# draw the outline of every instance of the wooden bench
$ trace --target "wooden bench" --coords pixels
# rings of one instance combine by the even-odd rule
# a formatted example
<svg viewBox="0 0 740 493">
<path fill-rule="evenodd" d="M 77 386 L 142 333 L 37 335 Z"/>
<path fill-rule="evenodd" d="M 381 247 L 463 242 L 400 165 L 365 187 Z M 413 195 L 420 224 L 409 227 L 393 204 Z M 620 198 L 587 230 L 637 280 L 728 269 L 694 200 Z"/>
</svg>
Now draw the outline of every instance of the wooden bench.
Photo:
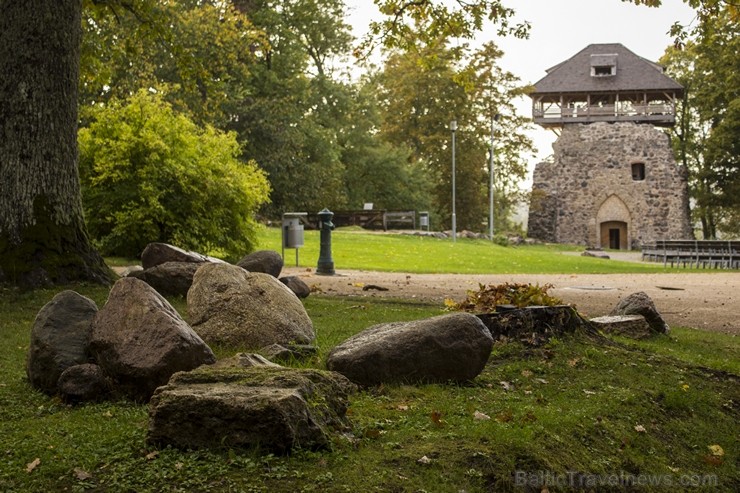
<svg viewBox="0 0 740 493">
<path fill-rule="evenodd" d="M 740 241 L 736 240 L 659 240 L 652 244 L 642 246 L 642 257 L 643 261 L 662 262 L 664 266 L 698 268 L 713 268 L 740 269 Z"/>
</svg>

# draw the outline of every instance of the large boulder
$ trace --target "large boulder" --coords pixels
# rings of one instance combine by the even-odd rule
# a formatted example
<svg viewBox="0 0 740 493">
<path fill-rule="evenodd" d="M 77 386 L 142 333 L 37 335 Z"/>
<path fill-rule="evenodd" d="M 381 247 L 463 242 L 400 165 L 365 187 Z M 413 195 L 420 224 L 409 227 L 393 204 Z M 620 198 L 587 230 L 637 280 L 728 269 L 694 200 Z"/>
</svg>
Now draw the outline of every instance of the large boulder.
<svg viewBox="0 0 740 493">
<path fill-rule="evenodd" d="M 31 330 L 31 338 L 26 365 L 27 376 L 32 386 L 48 394 L 56 393 L 58 380 L 63 371 L 68 367 L 89 362 L 88 347 L 90 327 L 93 319 L 98 310 L 95 302 L 73 291 L 67 290 L 59 293 L 38 312 Z"/>
<path fill-rule="evenodd" d="M 610 315 L 642 315 L 645 319 L 653 332 L 665 334 L 669 332 L 670 328 L 658 312 L 652 299 L 644 292 L 636 292 L 622 299 L 617 305 Z"/>
<path fill-rule="evenodd" d="M 316 338 L 311 320 L 299 299 L 284 285 L 272 276 L 264 273 L 251 273 L 240 267 L 226 264 L 205 264 L 197 271 L 191 288 L 187 296 L 188 311 L 193 329 L 209 344 L 223 344 L 246 348 L 257 349 L 274 344 L 309 344 Z"/>
<path fill-rule="evenodd" d="M 184 449 L 258 446 L 268 452 L 286 453 L 294 448 L 317 449 L 328 447 L 331 442 L 331 430 L 347 428 L 345 419 L 348 395 L 355 390 L 354 386 L 340 374 L 312 369 L 292 369 L 268 364 L 245 367 L 238 361 L 225 365 L 220 363 L 212 367 L 203 367 L 192 372 L 175 374 L 167 385 L 158 389 L 150 401 L 148 442 L 158 445 L 170 445 Z M 241 355 L 242 362 L 252 360 Z"/>
<path fill-rule="evenodd" d="M 93 319 L 90 343 L 90 352 L 106 374 L 115 380 L 118 390 L 128 397 L 140 401 L 146 401 L 158 386 L 165 385 L 173 373 L 195 369 L 200 365 L 215 363 L 215 356 L 211 350 L 166 300 L 147 284 L 135 278 L 122 278 L 113 286 L 106 304 Z"/>
<path fill-rule="evenodd" d="M 203 264 L 191 262 L 175 262 L 169 261 L 150 268 L 138 271 L 132 271 L 129 275 L 145 282 L 151 286 L 158 292 L 164 296 L 181 296 L 185 297 L 191 286 L 195 272 Z"/>
<path fill-rule="evenodd" d="M 241 259 L 237 264 L 239 266 L 250 272 L 258 273 L 264 273 L 269 274 L 278 279 L 284 265 L 283 259 L 279 253 L 271 250 L 261 250 L 252 253 Z"/>
<path fill-rule="evenodd" d="M 145 270 L 167 262 L 179 262 L 202 263 L 209 262 L 222 263 L 222 260 L 204 255 L 196 252 L 187 251 L 175 246 L 164 243 L 153 242 L 147 245 L 141 255 L 142 266 Z"/>
<path fill-rule="evenodd" d="M 355 383 L 366 386 L 392 382 L 441 382 L 454 381 L 459 382 L 472 380 L 483 370 L 492 349 L 493 340 L 489 331 L 479 318 L 469 313 L 455 313 L 417 321 L 382 324 L 371 327 L 343 342 L 332 350 L 327 359 L 327 368 L 342 373 Z"/>
</svg>

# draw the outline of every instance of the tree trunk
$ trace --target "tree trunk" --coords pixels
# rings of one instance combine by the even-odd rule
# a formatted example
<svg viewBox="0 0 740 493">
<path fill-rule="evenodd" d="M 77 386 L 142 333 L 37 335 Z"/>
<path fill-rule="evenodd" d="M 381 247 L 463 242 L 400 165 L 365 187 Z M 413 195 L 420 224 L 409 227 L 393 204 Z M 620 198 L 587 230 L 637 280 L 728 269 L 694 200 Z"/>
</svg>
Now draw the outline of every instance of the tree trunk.
<svg viewBox="0 0 740 493">
<path fill-rule="evenodd" d="M 77 163 L 77 89 L 78 85 L 81 0 L 39 0 L 30 3 L 13 0 L 0 0 L 0 140 L 0 281 L 27 288 L 55 285 L 83 280 L 109 284 L 113 275 L 89 242 L 83 219 Z"/>
</svg>

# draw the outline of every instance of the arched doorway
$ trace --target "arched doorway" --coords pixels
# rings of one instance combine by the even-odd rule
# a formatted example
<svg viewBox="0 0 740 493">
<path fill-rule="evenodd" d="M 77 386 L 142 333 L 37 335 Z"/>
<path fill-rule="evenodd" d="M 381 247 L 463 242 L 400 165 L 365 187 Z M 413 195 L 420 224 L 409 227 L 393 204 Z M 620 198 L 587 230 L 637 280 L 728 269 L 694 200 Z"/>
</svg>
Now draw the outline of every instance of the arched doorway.
<svg viewBox="0 0 740 493">
<path fill-rule="evenodd" d="M 619 221 L 610 221 L 601 223 L 601 248 L 618 249 L 628 249 L 627 231 L 627 223 Z"/>
<path fill-rule="evenodd" d="M 630 241 L 629 237 L 631 220 L 629 211 L 625 203 L 617 195 L 612 194 L 600 205 L 597 215 L 596 221 L 598 229 L 597 234 L 601 248 L 618 249 L 629 249 Z"/>
</svg>

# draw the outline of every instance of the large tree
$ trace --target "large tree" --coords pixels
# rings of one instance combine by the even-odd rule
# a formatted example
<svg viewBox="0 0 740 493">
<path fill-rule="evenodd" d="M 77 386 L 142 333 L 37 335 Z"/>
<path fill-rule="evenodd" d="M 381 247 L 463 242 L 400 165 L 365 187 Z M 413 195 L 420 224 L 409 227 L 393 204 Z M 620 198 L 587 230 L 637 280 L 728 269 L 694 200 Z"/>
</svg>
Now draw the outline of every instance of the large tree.
<svg viewBox="0 0 740 493">
<path fill-rule="evenodd" d="M 737 19 L 737 9 L 728 5 L 711 17 L 702 17 L 682 46 L 669 48 L 661 60 L 668 72 L 685 87 L 686 96 L 680 106 L 678 124 L 671 132 L 678 158 L 689 170 L 692 211 L 695 220 L 700 222 L 703 238 L 714 238 L 722 234 L 736 236 L 740 233 L 740 141 L 740 59 L 737 54 L 740 49 L 740 34 Z"/>
<path fill-rule="evenodd" d="M 3 75 L 0 79 L 0 281 L 25 287 L 33 287 L 67 283 L 80 280 L 109 283 L 112 275 L 97 252 L 91 247 L 85 227 L 80 197 L 80 187 L 77 168 L 77 91 L 79 67 L 81 0 L 38 0 L 32 4 L 10 0 L 0 0 L 0 69 Z"/>
</svg>

